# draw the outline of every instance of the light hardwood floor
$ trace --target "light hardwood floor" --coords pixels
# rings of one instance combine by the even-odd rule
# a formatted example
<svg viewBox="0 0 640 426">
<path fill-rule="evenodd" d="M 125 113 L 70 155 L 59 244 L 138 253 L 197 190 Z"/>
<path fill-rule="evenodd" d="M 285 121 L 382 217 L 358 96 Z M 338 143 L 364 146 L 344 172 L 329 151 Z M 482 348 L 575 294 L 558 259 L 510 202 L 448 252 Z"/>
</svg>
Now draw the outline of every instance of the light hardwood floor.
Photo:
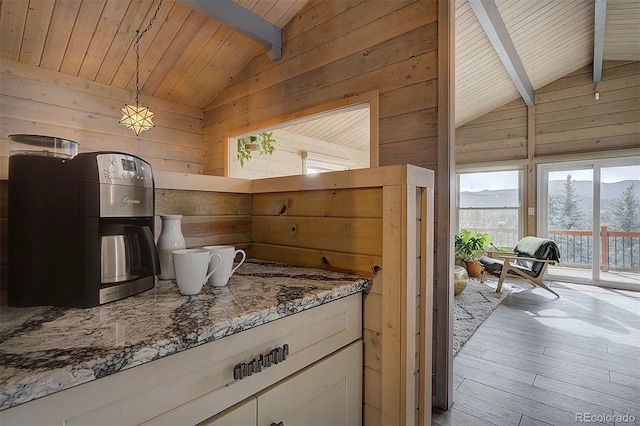
<svg viewBox="0 0 640 426">
<path fill-rule="evenodd" d="M 487 319 L 454 358 L 454 405 L 448 412 L 433 414 L 432 425 L 573 425 L 582 423 L 615 425 L 628 424 L 640 425 L 640 293 L 555 282 L 550 286 L 562 296 L 558 300 L 550 293 L 521 283 Z M 593 418 L 625 414 L 635 417 L 635 421 L 629 422 L 624 418 Z M 592 416 L 587 423 L 586 413 Z"/>
</svg>

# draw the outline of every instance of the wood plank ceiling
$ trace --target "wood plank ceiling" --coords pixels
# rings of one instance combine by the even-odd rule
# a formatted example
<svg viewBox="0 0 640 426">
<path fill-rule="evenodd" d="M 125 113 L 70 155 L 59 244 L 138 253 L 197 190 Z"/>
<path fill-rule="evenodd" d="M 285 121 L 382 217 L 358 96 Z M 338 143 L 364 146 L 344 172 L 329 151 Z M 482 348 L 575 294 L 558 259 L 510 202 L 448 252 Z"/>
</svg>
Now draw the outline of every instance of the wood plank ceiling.
<svg viewBox="0 0 640 426">
<path fill-rule="evenodd" d="M 585 0 L 496 0 L 496 4 L 522 63 L 534 89 L 538 89 L 580 68 L 592 64 L 594 54 L 594 2 Z M 462 125 L 520 97 L 520 96 L 479 22 L 468 0 L 456 0 L 455 60 L 456 86 L 456 127 Z M 607 61 L 640 61 L 640 2 L 636 0 L 607 0 L 603 59 Z"/>
<path fill-rule="evenodd" d="M 158 0 L 2 0 L 0 12 L 0 39 L 1 57 L 135 92 L 135 52 L 133 46 L 137 30 L 146 28 L 158 5 Z M 140 40 L 140 89 L 142 94 L 202 109 L 206 108 L 225 86 L 250 60 L 266 51 L 264 46 L 214 21 L 174 0 L 165 0 L 151 30 Z M 278 27 L 282 27 L 305 6 L 308 0 L 236 0 L 239 4 Z"/>
<path fill-rule="evenodd" d="M 146 28 L 159 0 L 0 0 L 0 58 L 6 58 L 135 92 L 135 53 L 133 47 L 136 30 Z M 140 40 L 140 88 L 142 94 L 206 110 L 221 91 L 250 60 L 266 51 L 264 46 L 192 10 L 175 0 L 165 0 L 152 29 Z M 537 89 L 593 61 L 594 2 L 585 0 L 496 0 L 497 6 L 533 86 Z M 519 95 L 479 23 L 467 0 L 456 0 L 456 127 L 516 99 Z M 640 61 L 640 2 L 636 0 L 607 0 L 604 48 L 604 60 Z M 310 0 L 235 0 L 238 4 L 282 29 Z M 369 132 L 365 114 L 353 114 L 352 122 L 342 121 L 351 128 L 359 126 Z M 313 127 L 317 133 L 323 124 L 328 132 L 336 133 L 336 118 L 329 118 Z M 282 55 L 287 55 L 285 38 Z"/>
<path fill-rule="evenodd" d="M 287 125 L 281 129 L 296 134 L 298 134 L 365 152 L 369 152 L 370 142 L 370 119 L 369 108 L 358 105 L 341 109 L 338 113 L 324 114 L 313 118 L 300 120 L 296 122 Z"/>
</svg>

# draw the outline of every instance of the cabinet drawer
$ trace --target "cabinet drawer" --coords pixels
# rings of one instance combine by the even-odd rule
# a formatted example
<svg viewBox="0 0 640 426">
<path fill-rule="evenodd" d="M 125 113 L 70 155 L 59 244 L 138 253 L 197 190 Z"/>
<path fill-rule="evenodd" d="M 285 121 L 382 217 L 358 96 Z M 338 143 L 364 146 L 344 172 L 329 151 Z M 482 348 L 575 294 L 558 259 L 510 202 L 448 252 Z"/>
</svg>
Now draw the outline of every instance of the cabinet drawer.
<svg viewBox="0 0 640 426">
<path fill-rule="evenodd" d="M 194 348 L 20 405 L 2 412 L 2 424 L 114 424 L 164 423 L 169 424 L 196 424 L 267 387 L 360 338 L 362 329 L 361 320 L 362 295 L 358 293 Z M 241 380 L 233 380 L 233 369 L 236 364 L 247 362 L 287 343 L 290 352 L 286 360 Z"/>
</svg>

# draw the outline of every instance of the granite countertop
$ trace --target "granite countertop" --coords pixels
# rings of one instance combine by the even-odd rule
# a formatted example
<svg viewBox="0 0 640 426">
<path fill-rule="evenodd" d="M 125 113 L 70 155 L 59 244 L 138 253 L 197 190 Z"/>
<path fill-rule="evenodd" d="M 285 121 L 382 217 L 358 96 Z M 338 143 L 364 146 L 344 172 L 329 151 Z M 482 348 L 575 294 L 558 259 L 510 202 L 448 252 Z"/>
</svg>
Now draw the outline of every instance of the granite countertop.
<svg viewBox="0 0 640 426">
<path fill-rule="evenodd" d="M 370 288 L 373 281 L 363 277 L 248 259 L 236 272 L 225 287 L 212 288 L 207 284 L 198 296 L 181 296 L 175 281 L 159 281 L 154 288 L 138 295 L 97 307 L 86 309 L 43 307 L 22 308 L 0 307 L 0 411 L 5 409 L 84 383 L 261 325 Z"/>
</svg>

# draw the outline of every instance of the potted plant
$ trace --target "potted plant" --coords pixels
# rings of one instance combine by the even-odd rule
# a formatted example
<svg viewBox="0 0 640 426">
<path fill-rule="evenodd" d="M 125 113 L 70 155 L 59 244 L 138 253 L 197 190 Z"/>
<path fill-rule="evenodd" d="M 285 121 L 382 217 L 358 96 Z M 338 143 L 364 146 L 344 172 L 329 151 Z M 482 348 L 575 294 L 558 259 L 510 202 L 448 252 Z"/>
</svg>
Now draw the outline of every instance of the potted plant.
<svg viewBox="0 0 640 426">
<path fill-rule="evenodd" d="M 482 266 L 478 260 L 484 254 L 484 249 L 489 247 L 491 243 L 490 235 L 486 233 L 480 233 L 476 231 L 470 231 L 463 228 L 455 237 L 454 241 L 455 245 L 455 251 L 456 263 L 464 264 L 467 271 L 470 276 L 479 276 L 482 271 Z"/>
<path fill-rule="evenodd" d="M 275 149 L 274 144 L 276 141 L 272 136 L 272 132 L 263 132 L 257 135 L 253 135 L 237 139 L 237 159 L 240 163 L 241 167 L 243 167 L 245 162 L 249 161 L 252 157 L 252 151 L 258 151 L 260 155 L 272 155 Z"/>
</svg>

